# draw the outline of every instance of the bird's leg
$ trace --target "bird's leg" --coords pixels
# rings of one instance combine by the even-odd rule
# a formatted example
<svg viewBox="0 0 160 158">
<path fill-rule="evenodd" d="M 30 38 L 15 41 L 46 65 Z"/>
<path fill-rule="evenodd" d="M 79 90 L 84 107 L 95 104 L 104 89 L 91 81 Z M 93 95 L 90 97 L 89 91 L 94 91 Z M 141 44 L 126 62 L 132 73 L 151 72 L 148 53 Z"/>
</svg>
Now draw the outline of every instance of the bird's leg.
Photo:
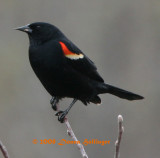
<svg viewBox="0 0 160 158">
<path fill-rule="evenodd" d="M 68 108 L 64 111 L 60 111 L 55 114 L 57 117 L 58 115 L 58 122 L 59 120 L 62 124 L 64 121 L 65 117 L 68 113 L 77 100 L 78 99 L 74 99 Z"/>
<path fill-rule="evenodd" d="M 52 104 L 52 109 L 55 111 L 57 111 L 57 104 L 59 101 L 58 97 L 52 97 L 50 101 L 51 106 Z"/>
</svg>

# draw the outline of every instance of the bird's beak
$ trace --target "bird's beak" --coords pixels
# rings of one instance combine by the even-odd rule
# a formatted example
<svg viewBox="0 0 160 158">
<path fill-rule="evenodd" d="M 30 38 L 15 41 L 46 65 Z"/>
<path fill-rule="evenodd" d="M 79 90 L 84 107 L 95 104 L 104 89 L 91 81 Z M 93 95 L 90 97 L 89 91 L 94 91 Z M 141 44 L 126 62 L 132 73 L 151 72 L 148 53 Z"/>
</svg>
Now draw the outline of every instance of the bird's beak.
<svg viewBox="0 0 160 158">
<path fill-rule="evenodd" d="M 24 26 L 23 26 L 16 28 L 13 29 L 21 31 L 28 33 L 32 33 L 32 29 L 28 26 L 30 25 L 26 25 Z"/>
</svg>

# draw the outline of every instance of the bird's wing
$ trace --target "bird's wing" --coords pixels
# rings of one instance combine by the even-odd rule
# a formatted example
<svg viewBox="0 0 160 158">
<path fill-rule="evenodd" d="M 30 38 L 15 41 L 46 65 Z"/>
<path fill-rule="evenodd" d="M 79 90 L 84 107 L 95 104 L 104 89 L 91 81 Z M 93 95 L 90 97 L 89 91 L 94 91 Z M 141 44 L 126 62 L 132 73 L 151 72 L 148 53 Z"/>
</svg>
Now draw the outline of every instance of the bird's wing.
<svg viewBox="0 0 160 158">
<path fill-rule="evenodd" d="M 72 42 L 68 41 L 59 41 L 59 43 L 61 46 L 61 48 L 65 57 L 67 64 L 68 64 L 77 71 L 90 78 L 100 82 L 104 82 L 104 81 L 97 71 L 97 69 L 95 65 L 86 55 L 82 53 L 80 49 L 75 46 Z"/>
</svg>

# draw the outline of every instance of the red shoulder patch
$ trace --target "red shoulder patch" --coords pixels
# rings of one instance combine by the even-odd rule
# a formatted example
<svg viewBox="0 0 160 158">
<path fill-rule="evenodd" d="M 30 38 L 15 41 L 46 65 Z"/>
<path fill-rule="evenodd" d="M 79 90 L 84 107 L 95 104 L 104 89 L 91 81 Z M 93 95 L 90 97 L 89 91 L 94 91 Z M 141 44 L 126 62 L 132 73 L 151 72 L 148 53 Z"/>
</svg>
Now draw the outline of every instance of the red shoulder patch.
<svg viewBox="0 0 160 158">
<path fill-rule="evenodd" d="M 75 60 L 80 59 L 81 59 L 85 56 L 82 54 L 77 54 L 69 50 L 66 45 L 62 42 L 61 41 L 59 42 L 63 51 L 64 55 L 68 58 Z"/>
</svg>

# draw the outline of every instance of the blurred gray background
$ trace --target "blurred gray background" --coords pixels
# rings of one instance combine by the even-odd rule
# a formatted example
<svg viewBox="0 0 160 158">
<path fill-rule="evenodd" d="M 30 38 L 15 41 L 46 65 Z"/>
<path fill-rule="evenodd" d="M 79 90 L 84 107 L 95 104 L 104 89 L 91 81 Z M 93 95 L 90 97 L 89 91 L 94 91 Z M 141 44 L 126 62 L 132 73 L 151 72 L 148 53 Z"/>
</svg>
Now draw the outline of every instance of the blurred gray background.
<svg viewBox="0 0 160 158">
<path fill-rule="evenodd" d="M 69 145 L 59 146 L 57 143 L 62 139 L 70 140 L 66 133 L 66 129 L 65 125 L 58 122 L 50 105 L 49 101 L 51 97 L 42 86 L 31 69 L 28 58 L 28 38 L 26 34 L 13 30 L 12 28 L 37 21 L 43 21 L 51 23 L 58 27 L 88 56 L 95 62 L 101 75 L 107 83 L 135 92 L 144 96 L 146 100 L 129 102 L 107 94 L 101 95 L 102 101 L 100 108 L 93 104 L 86 107 L 79 101 L 70 112 L 68 117 L 73 128 L 79 140 L 89 139 L 110 140 L 111 145 L 89 145 L 85 147 L 87 153 L 90 158 L 100 157 L 105 158 L 113 157 L 115 148 L 114 145 L 117 135 L 117 118 L 118 114 L 123 114 L 125 130 L 121 146 L 121 157 L 132 158 L 158 158 L 160 155 L 160 80 L 160 57 L 159 53 L 160 47 L 160 1 L 156 0 L 84 0 L 26 0 L 1 0 L 0 5 L 0 138 L 7 147 L 10 154 L 11 158 L 65 158 L 81 157 L 80 153 L 75 145 Z M 56 139 L 56 144 L 48 145 L 42 144 L 33 144 L 32 139 Z M 60 103 L 61 109 L 65 109 L 71 101 L 71 99 L 65 99 Z"/>
</svg>

